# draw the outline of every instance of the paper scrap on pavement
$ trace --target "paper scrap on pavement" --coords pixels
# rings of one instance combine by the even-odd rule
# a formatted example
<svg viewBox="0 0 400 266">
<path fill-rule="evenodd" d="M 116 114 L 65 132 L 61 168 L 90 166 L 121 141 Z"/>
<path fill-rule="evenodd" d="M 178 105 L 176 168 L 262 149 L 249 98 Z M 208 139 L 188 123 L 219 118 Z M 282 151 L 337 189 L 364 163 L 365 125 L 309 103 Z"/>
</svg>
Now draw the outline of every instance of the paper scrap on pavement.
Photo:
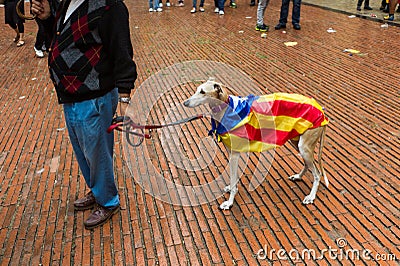
<svg viewBox="0 0 400 266">
<path fill-rule="evenodd" d="M 344 49 L 343 52 L 354 54 L 359 54 L 360 52 L 360 51 L 352 49 Z"/>
<path fill-rule="evenodd" d="M 284 44 L 288 47 L 296 46 L 298 43 L 296 42 L 285 42 Z"/>
<path fill-rule="evenodd" d="M 43 168 L 39 170 L 35 173 L 39 174 L 43 173 L 45 169 Z"/>
<path fill-rule="evenodd" d="M 331 28 L 330 28 L 326 31 L 329 33 L 334 33 L 337 31 L 335 30 Z"/>
</svg>

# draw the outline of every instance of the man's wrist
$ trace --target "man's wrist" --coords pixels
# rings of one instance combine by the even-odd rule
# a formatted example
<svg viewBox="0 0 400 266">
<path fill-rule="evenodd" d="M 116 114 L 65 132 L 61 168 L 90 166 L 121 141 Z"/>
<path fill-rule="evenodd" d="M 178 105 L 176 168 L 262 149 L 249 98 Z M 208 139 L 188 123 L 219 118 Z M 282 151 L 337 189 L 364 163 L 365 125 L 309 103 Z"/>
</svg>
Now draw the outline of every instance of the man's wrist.
<svg viewBox="0 0 400 266">
<path fill-rule="evenodd" d="M 119 97 L 119 102 L 122 103 L 130 103 L 131 99 L 130 95 L 129 94 L 123 95 L 125 94 L 120 94 Z"/>
</svg>

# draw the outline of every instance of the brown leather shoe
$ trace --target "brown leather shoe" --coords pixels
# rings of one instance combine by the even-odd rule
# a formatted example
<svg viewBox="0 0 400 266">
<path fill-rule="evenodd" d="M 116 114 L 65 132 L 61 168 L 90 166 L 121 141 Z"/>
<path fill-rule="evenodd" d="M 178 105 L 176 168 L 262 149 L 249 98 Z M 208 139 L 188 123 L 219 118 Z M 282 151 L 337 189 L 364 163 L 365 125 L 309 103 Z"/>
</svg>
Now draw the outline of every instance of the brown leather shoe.
<svg viewBox="0 0 400 266">
<path fill-rule="evenodd" d="M 85 210 L 93 208 L 95 206 L 96 202 L 95 198 L 92 192 L 90 192 L 83 198 L 79 199 L 74 202 L 74 208 L 79 211 L 81 210 Z"/>
<path fill-rule="evenodd" d="M 84 223 L 86 229 L 94 229 L 94 228 L 103 224 L 109 220 L 112 216 L 120 210 L 120 206 L 118 206 L 111 208 L 106 208 L 102 206 L 98 205 L 97 206 L 96 208 Z"/>
</svg>

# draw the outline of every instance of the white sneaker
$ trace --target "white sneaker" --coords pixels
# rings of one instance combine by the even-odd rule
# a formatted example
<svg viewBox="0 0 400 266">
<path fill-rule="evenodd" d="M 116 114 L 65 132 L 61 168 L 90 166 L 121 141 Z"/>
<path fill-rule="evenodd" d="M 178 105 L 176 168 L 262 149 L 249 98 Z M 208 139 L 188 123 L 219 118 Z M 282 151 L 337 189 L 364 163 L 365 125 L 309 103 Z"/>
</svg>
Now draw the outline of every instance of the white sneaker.
<svg viewBox="0 0 400 266">
<path fill-rule="evenodd" d="M 162 8 L 163 7 L 163 3 L 159 3 L 159 8 Z"/>
<path fill-rule="evenodd" d="M 200 12 L 205 12 L 205 9 L 202 7 L 199 8 Z"/>
<path fill-rule="evenodd" d="M 222 10 L 220 10 L 219 13 L 219 15 L 224 15 L 224 11 Z"/>
<path fill-rule="evenodd" d="M 153 8 L 149 8 L 149 12 L 153 12 L 155 10 Z"/>
<path fill-rule="evenodd" d="M 214 12 L 217 13 L 219 13 L 219 8 L 215 8 Z"/>
<path fill-rule="evenodd" d="M 156 11 L 158 12 L 162 12 L 162 8 L 159 7 L 159 9 L 158 7 Z"/>
<path fill-rule="evenodd" d="M 196 8 L 194 7 L 193 7 L 190 12 L 193 13 L 197 12 L 196 11 Z"/>
<path fill-rule="evenodd" d="M 167 2 L 166 5 L 168 7 L 172 6 L 171 5 L 170 2 Z"/>
<path fill-rule="evenodd" d="M 44 54 L 42 50 L 39 50 L 34 47 L 34 51 L 35 51 L 37 57 L 39 58 L 43 58 L 44 56 Z"/>
<path fill-rule="evenodd" d="M 185 6 L 184 5 L 184 3 L 183 2 L 179 2 L 178 6 L 181 7 Z"/>
</svg>

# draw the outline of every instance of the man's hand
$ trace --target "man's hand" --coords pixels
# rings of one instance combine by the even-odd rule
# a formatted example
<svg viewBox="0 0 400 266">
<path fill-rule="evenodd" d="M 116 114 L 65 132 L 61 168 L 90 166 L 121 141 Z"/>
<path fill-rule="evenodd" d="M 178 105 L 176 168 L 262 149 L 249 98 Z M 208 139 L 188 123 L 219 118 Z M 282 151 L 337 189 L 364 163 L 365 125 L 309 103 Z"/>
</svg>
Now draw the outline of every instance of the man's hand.
<svg viewBox="0 0 400 266">
<path fill-rule="evenodd" d="M 48 0 L 32 0 L 32 4 L 31 8 L 32 14 L 36 15 L 39 19 L 44 20 L 51 16 L 51 11 L 50 6 Z"/>
<path fill-rule="evenodd" d="M 127 108 L 128 108 L 130 101 L 130 94 L 124 94 L 120 93 L 119 96 L 119 112 L 121 116 L 125 116 Z"/>
</svg>

